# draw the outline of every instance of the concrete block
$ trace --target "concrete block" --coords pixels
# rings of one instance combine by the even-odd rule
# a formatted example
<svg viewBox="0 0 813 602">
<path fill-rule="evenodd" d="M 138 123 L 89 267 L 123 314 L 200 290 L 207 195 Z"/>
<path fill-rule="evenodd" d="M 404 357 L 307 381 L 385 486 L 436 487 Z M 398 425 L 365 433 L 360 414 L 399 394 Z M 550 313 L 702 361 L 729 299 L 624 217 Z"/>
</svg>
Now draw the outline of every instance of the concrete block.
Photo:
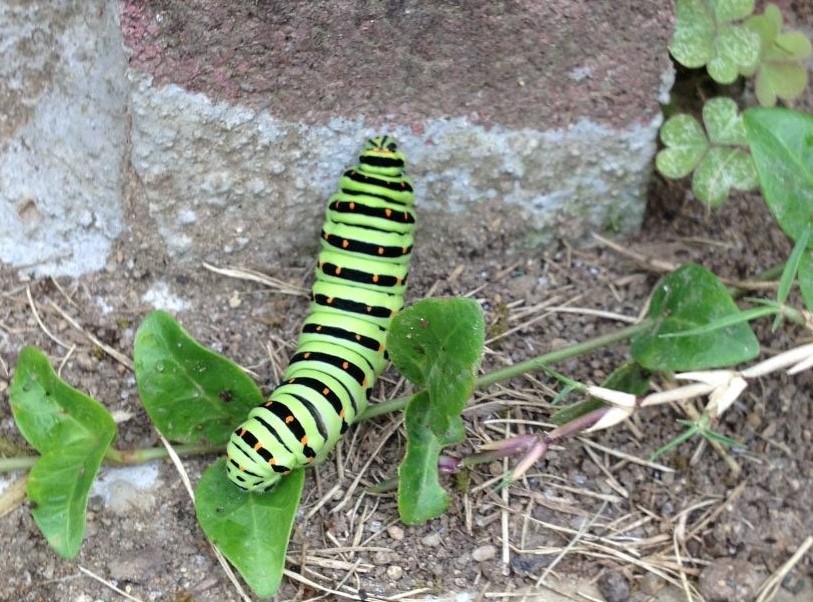
<svg viewBox="0 0 813 602">
<path fill-rule="evenodd" d="M 126 0 L 117 5 L 99 0 L 87 3 L 41 3 L 10 8 L 0 15 L 4 44 L 0 94 L 10 100 L 0 128 L 0 261 L 40 274 L 75 274 L 104 267 L 111 241 L 125 231 L 124 252 L 136 254 L 127 241 L 156 246 L 172 261 L 197 263 L 202 260 L 260 265 L 276 261 L 305 264 L 312 258 L 324 205 L 343 167 L 352 163 L 365 137 L 382 131 L 396 135 L 411 160 L 421 217 L 418 241 L 426 253 L 509 251 L 562 238 L 577 242 L 593 230 L 624 232 L 639 226 L 661 115 L 658 101 L 670 86 L 672 72 L 665 45 L 671 31 L 672 7 L 656 0 L 634 3 L 563 0 L 479 3 L 401 1 L 368 5 L 346 1 L 315 3 Z"/>
<path fill-rule="evenodd" d="M 36 3 L 6 3 L 0 10 L 0 209 L 0 261 L 36 274 L 76 275 L 103 267 L 113 240 L 122 230 L 123 163 L 127 140 L 125 58 L 114 2 L 70 2 Z"/>
<path fill-rule="evenodd" d="M 365 136 L 384 131 L 397 137 L 410 158 L 423 224 L 419 235 L 449 245 L 495 245 L 459 226 L 464 222 L 497 220 L 511 248 L 549 242 L 558 238 L 580 240 L 592 230 L 623 232 L 639 227 L 661 115 L 658 103 L 671 85 L 671 68 L 665 47 L 671 28 L 671 8 L 653 0 L 633 6 L 608 0 L 586 3 L 569 0 L 471 5 L 404 2 L 366 6 L 345 2 L 312 5 L 244 4 L 199 0 L 185 3 L 125 2 L 122 24 L 131 59 L 133 142 L 132 163 L 143 184 L 146 207 L 173 258 L 196 260 L 228 256 L 228 261 L 265 263 L 313 252 L 325 198 L 332 192 L 341 169 L 352 162 Z"/>
</svg>

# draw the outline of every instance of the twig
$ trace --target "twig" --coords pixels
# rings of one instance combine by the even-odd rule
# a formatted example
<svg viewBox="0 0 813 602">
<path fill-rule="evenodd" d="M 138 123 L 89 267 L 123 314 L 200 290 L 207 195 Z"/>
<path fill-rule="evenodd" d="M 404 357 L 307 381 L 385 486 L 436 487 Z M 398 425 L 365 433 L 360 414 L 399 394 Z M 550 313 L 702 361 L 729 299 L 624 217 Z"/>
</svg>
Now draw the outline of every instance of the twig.
<svg viewBox="0 0 813 602">
<path fill-rule="evenodd" d="M 30 286 L 26 286 L 26 295 L 36 322 L 44 333 L 52 340 L 60 346 L 68 350 L 71 346 L 63 341 L 55 335 L 51 333 L 42 321 L 40 317 L 31 293 Z"/>
<path fill-rule="evenodd" d="M 813 536 L 808 536 L 803 542 L 792 556 L 770 576 L 765 581 L 759 589 L 759 594 L 755 602 L 767 602 L 773 598 L 785 577 L 791 570 L 801 559 L 813 545 Z"/>
<path fill-rule="evenodd" d="M 232 278 L 246 280 L 256 282 L 267 286 L 279 293 L 300 296 L 307 296 L 309 293 L 308 289 L 274 278 L 257 271 L 244 268 L 222 268 L 203 262 L 202 264 L 204 268 L 215 273 Z"/>
<path fill-rule="evenodd" d="M 159 432 L 159 437 L 181 478 L 181 480 L 194 506 L 195 502 L 195 496 L 191 481 L 185 468 L 179 456 L 167 439 Z M 206 538 L 212 548 L 219 563 L 238 594 L 245 602 L 252 602 L 252 599 L 247 595 L 239 581 L 223 555 L 214 543 Z"/>
<path fill-rule="evenodd" d="M 129 357 L 126 356 L 114 348 L 104 343 L 92 334 L 86 330 L 73 318 L 51 300 L 50 305 L 54 309 L 67 321 L 76 329 L 83 333 L 91 342 L 133 372 L 133 364 Z"/>
<path fill-rule="evenodd" d="M 95 580 L 129 600 L 136 602 L 141 602 L 141 600 L 130 595 L 116 586 L 112 583 L 106 580 L 89 570 L 78 564 L 78 569 L 84 574 Z"/>
</svg>

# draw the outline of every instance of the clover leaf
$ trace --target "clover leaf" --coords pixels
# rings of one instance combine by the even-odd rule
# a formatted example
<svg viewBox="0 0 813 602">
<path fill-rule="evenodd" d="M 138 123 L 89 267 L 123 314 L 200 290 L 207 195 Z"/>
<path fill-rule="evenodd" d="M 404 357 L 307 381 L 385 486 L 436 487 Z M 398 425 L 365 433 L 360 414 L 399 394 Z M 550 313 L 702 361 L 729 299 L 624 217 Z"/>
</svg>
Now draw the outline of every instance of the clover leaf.
<svg viewBox="0 0 813 602">
<path fill-rule="evenodd" d="M 690 68 L 706 67 L 712 78 L 719 83 L 732 83 L 740 73 L 755 69 L 760 56 L 760 37 L 756 32 L 742 24 L 735 22 L 749 16 L 754 11 L 754 0 L 678 0 L 676 7 L 676 21 L 675 30 L 669 48 L 672 55 L 679 63 Z"/>
<path fill-rule="evenodd" d="M 709 143 L 703 128 L 694 117 L 684 114 L 679 114 L 670 118 L 665 122 L 660 131 L 660 137 L 665 146 L 656 156 L 656 169 L 666 177 L 674 179 L 683 178 L 695 169 L 709 148 Z"/>
<path fill-rule="evenodd" d="M 704 105 L 702 111 L 703 121 L 710 140 L 712 144 L 740 146 L 747 147 L 746 131 L 742 118 L 738 113 L 738 108 L 735 101 L 727 97 L 719 97 L 708 100 Z"/>
<path fill-rule="evenodd" d="M 745 128 L 735 102 L 731 98 L 721 97 L 706 101 L 702 111 L 704 128 L 692 116 L 680 114 L 670 118 L 661 129 L 661 139 L 666 147 L 656 155 L 656 167 L 665 177 L 679 179 L 694 171 L 692 186 L 694 194 L 700 201 L 709 206 L 717 206 L 726 200 L 731 189 L 748 190 L 755 188 L 758 184 L 755 166 L 748 151 Z"/>
<path fill-rule="evenodd" d="M 806 87 L 808 76 L 805 61 L 811 54 L 811 44 L 809 39 L 800 32 L 782 32 L 782 17 L 780 9 L 776 5 L 768 4 L 761 15 L 751 16 L 744 25 L 760 37 L 762 50 L 760 60 L 752 70 L 742 71 L 746 75 L 755 75 L 755 91 L 758 102 L 763 106 L 774 106 L 779 98 L 786 100 L 792 100 L 798 97 Z"/>
<path fill-rule="evenodd" d="M 718 147 L 710 149 L 694 173 L 692 181 L 692 189 L 695 196 L 707 206 L 714 207 L 721 205 L 727 198 L 731 189 L 742 190 L 749 190 L 755 188 L 757 184 L 756 172 L 751 156 L 742 149 Z"/>
</svg>

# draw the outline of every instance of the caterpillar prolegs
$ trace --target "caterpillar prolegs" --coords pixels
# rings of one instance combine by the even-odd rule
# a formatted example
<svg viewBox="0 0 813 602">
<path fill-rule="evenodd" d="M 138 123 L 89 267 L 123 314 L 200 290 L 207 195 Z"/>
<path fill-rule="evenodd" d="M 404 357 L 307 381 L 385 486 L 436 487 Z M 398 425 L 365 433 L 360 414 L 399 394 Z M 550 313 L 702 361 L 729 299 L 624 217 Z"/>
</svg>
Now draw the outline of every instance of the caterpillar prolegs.
<svg viewBox="0 0 813 602">
<path fill-rule="evenodd" d="M 412 183 L 405 173 L 405 157 L 390 136 L 380 136 L 367 140 L 357 165 L 342 174 L 337 192 L 329 198 L 311 299 L 310 312 L 303 325 L 296 350 L 279 384 L 266 402 L 250 411 L 247 420 L 234 431 L 227 447 L 229 478 L 241 489 L 268 491 L 290 470 L 322 461 L 351 423 L 365 410 L 374 381 L 386 365 L 385 346 L 390 321 L 403 304 L 415 223 Z"/>
</svg>

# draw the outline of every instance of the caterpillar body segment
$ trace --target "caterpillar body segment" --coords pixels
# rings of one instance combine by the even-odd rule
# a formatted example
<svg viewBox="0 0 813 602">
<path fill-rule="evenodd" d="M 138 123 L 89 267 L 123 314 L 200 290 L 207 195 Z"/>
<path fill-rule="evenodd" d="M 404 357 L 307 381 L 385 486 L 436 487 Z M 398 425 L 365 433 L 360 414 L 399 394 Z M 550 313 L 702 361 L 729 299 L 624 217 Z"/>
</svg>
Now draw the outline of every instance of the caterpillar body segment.
<svg viewBox="0 0 813 602">
<path fill-rule="evenodd" d="M 389 135 L 368 139 L 356 166 L 342 173 L 338 191 L 329 198 L 311 297 L 310 313 L 303 325 L 297 347 L 279 385 L 264 403 L 251 410 L 246 421 L 234 431 L 227 447 L 229 479 L 244 490 L 269 491 L 284 475 L 296 468 L 322 462 L 349 426 L 366 408 L 373 383 L 386 365 L 386 336 L 392 318 L 403 306 L 415 225 L 413 184 L 405 174 L 406 158 Z"/>
</svg>

